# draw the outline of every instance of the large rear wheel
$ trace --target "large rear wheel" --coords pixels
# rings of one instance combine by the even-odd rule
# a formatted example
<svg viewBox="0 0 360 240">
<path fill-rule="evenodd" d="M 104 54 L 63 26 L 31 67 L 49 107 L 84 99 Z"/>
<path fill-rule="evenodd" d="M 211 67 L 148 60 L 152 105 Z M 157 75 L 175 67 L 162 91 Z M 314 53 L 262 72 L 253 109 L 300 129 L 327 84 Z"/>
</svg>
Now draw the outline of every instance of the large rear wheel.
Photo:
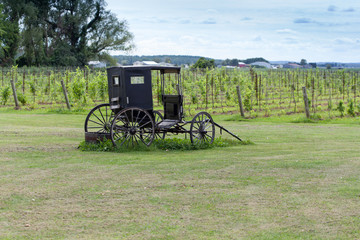
<svg viewBox="0 0 360 240">
<path fill-rule="evenodd" d="M 84 129 L 85 127 L 85 132 L 106 133 L 110 133 L 110 129 L 112 121 L 114 115 L 111 109 L 109 104 L 100 104 L 92 109 L 87 116 L 85 122 Z"/>
<path fill-rule="evenodd" d="M 155 125 L 153 120 L 150 114 L 146 111 L 140 108 L 134 108 L 127 108 L 122 110 L 115 116 L 110 129 L 111 140 L 115 146 L 126 146 L 128 147 L 143 144 L 147 146 L 150 146 L 154 138 L 155 130 Z"/>
</svg>

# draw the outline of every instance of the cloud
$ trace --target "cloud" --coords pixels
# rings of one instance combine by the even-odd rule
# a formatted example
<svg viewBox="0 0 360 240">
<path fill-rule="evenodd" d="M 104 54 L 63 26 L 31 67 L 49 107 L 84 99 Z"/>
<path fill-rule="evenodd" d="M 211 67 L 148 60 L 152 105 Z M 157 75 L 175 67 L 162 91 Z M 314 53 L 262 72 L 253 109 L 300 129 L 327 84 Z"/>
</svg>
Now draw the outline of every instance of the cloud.
<svg viewBox="0 0 360 240">
<path fill-rule="evenodd" d="M 294 23 L 298 24 L 302 24 L 315 23 L 315 21 L 309 18 L 298 18 L 294 20 Z"/>
<path fill-rule="evenodd" d="M 279 34 L 294 34 L 298 33 L 290 29 L 280 29 L 275 31 Z"/>
<path fill-rule="evenodd" d="M 289 44 L 298 44 L 299 43 L 297 39 L 295 38 L 289 37 L 284 39 L 284 43 Z"/>
<path fill-rule="evenodd" d="M 213 18 L 209 18 L 201 22 L 203 24 L 216 24 L 217 23 L 215 19 Z"/>
<path fill-rule="evenodd" d="M 240 20 L 242 21 L 248 21 L 252 20 L 252 18 L 246 17 L 245 17 Z"/>
<path fill-rule="evenodd" d="M 351 7 L 349 8 L 348 8 L 342 11 L 347 12 L 355 12 L 355 9 Z"/>
<path fill-rule="evenodd" d="M 144 18 L 140 20 L 144 22 L 159 24 L 157 23 L 168 23 L 169 21 L 167 19 L 155 17 L 147 17 L 149 18 Z"/>
<path fill-rule="evenodd" d="M 253 41 L 260 42 L 262 41 L 262 37 L 260 36 L 258 36 L 254 38 Z"/>
<path fill-rule="evenodd" d="M 206 12 L 212 14 L 216 14 L 219 12 L 215 9 L 207 9 Z"/>
<path fill-rule="evenodd" d="M 359 40 L 358 39 L 344 38 L 338 38 L 334 40 L 335 43 L 339 45 L 344 45 L 355 44 L 359 43 Z"/>
<path fill-rule="evenodd" d="M 333 5 L 330 5 L 327 10 L 330 12 L 334 12 L 337 11 L 337 7 Z"/>
<path fill-rule="evenodd" d="M 191 22 L 191 20 L 187 19 L 180 19 L 179 22 L 181 24 L 190 24 Z"/>
</svg>

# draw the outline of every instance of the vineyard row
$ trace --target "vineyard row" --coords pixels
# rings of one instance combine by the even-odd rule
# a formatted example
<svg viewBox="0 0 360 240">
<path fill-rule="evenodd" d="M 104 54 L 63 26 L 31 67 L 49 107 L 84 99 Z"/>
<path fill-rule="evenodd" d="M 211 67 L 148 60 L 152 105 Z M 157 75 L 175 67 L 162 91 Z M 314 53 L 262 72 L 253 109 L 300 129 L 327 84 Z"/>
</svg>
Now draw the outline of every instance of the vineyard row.
<svg viewBox="0 0 360 240">
<path fill-rule="evenodd" d="M 184 110 L 187 115 L 193 115 L 201 109 L 213 113 L 239 112 L 238 97 L 235 86 L 239 86 L 242 97 L 243 106 L 247 117 L 282 115 L 304 112 L 304 104 L 302 88 L 306 86 L 311 113 L 316 115 L 327 114 L 331 117 L 348 114 L 354 116 L 358 115 L 360 111 L 359 91 L 360 87 L 359 71 L 331 70 L 253 70 L 241 70 L 237 69 L 231 70 L 223 68 L 208 70 L 182 70 L 182 78 L 184 98 Z M 75 108 L 84 108 L 108 101 L 107 77 L 104 69 L 95 70 L 87 68 L 81 69 L 19 69 L 15 67 L 9 69 L 1 69 L 0 102 L 2 107 L 7 106 L 13 106 L 11 80 L 16 88 L 17 98 L 21 105 L 26 108 L 65 108 L 65 102 L 61 82 L 62 80 L 67 92 L 70 104 Z M 153 79 L 152 83 L 153 89 L 154 107 L 160 109 L 160 76 L 158 72 L 153 72 Z M 175 88 L 175 77 L 169 77 L 166 91 L 170 92 Z"/>
</svg>

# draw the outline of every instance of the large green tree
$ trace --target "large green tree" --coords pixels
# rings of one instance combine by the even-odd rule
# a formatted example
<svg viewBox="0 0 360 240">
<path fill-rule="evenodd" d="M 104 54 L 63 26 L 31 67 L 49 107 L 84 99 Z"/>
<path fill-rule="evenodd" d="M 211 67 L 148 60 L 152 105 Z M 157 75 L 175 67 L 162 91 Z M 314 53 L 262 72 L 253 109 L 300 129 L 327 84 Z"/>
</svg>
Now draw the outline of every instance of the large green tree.
<svg viewBox="0 0 360 240">
<path fill-rule="evenodd" d="M 215 60 L 213 59 L 207 59 L 203 57 L 199 58 L 197 62 L 191 67 L 194 68 L 198 68 L 202 69 L 209 68 L 214 68 L 215 66 Z"/>
<path fill-rule="evenodd" d="M 17 13 L 17 18 L 13 18 L 14 28 L 14 33 L 17 37 L 13 42 L 17 44 L 11 47 L 7 44 L 2 44 L 16 53 L 9 57 L 13 60 L 18 52 L 24 52 L 18 62 L 21 65 L 43 65 L 82 66 L 87 64 L 89 60 L 98 59 L 111 59 L 107 51 L 114 50 L 128 50 L 132 48 L 132 35 L 128 29 L 127 21 L 119 21 L 114 14 L 105 9 L 107 3 L 103 0 L 0 0 L 0 2 L 5 2 L 8 7 L 1 12 L 10 19 L 10 13 Z M 7 5 L 12 2 L 17 2 L 18 4 Z M 21 36 L 22 41 L 18 42 Z M 21 30 L 19 27 L 21 21 Z"/>
<path fill-rule="evenodd" d="M 20 32 L 19 21 L 23 15 L 24 5 L 24 0 L 0 0 L 0 11 L 1 9 L 0 18 L 0 41 L 1 45 L 0 54 L 0 65 L 11 65 L 15 63 L 15 59 L 18 52 L 21 37 L 20 36 Z"/>
</svg>

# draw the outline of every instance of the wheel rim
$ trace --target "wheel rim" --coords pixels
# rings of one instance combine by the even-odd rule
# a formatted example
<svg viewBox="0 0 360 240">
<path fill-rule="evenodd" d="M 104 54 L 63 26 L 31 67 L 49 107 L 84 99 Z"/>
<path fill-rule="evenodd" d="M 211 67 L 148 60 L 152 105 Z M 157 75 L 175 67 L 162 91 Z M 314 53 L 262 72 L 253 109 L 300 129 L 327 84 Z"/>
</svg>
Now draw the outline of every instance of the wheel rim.
<svg viewBox="0 0 360 240">
<path fill-rule="evenodd" d="M 190 139 L 192 143 L 192 144 L 197 145 L 203 144 L 205 143 L 212 144 L 214 140 L 215 134 L 215 126 L 211 117 L 208 113 L 204 112 L 200 112 L 193 118 L 190 129 Z"/>
<path fill-rule="evenodd" d="M 115 146 L 124 146 L 128 147 L 143 144 L 149 146 L 152 142 L 154 138 L 154 123 L 149 113 L 139 108 L 129 108 L 121 111 L 116 115 L 112 123 L 111 128 L 111 137 L 112 141 Z"/>
<path fill-rule="evenodd" d="M 110 133 L 110 131 L 112 120 L 114 116 L 109 104 L 101 104 L 92 109 L 87 116 L 86 120 L 85 121 L 85 132 L 108 133 Z"/>
</svg>

